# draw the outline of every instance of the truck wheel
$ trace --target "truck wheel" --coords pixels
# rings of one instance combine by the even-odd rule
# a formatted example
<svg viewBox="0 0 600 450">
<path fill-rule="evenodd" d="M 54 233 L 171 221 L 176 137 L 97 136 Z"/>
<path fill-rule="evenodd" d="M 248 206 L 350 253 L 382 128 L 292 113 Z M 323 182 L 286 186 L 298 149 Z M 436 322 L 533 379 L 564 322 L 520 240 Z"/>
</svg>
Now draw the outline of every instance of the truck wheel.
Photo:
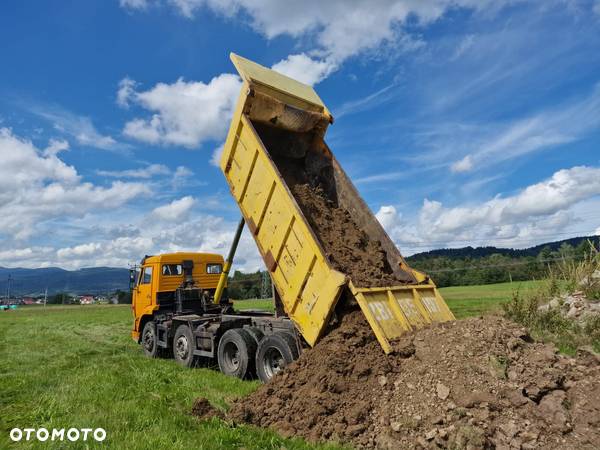
<svg viewBox="0 0 600 450">
<path fill-rule="evenodd" d="M 140 342 L 142 346 L 144 352 L 147 357 L 154 358 L 158 357 L 158 347 L 156 337 L 156 330 L 154 321 L 149 321 L 144 325 Z"/>
<path fill-rule="evenodd" d="M 196 359 L 193 354 L 194 347 L 194 340 L 192 331 L 188 325 L 182 324 L 176 330 L 173 340 L 173 355 L 178 364 L 182 365 L 184 367 L 190 368 L 194 366 L 196 362 Z"/>
<path fill-rule="evenodd" d="M 296 342 L 294 338 L 290 333 L 284 332 L 277 332 L 263 338 L 260 343 L 256 355 L 256 369 L 259 379 L 264 383 L 268 382 L 271 378 L 282 370 L 287 365 L 297 359 L 299 355 Z"/>
<path fill-rule="evenodd" d="M 227 375 L 237 377 L 241 379 L 248 377 L 254 371 L 254 360 L 257 346 L 254 337 L 247 331 L 243 329 L 230 329 L 224 333 L 220 340 L 217 353 L 218 363 L 221 372 Z"/>
</svg>

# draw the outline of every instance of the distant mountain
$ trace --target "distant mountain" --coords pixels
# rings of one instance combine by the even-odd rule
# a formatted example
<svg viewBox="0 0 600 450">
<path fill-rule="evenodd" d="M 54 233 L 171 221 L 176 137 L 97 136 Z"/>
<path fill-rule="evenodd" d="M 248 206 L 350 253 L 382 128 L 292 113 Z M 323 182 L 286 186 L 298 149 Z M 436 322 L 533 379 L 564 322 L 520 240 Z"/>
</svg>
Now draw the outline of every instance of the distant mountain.
<svg viewBox="0 0 600 450">
<path fill-rule="evenodd" d="M 564 243 L 576 247 L 584 241 L 590 241 L 594 243 L 598 246 L 600 242 L 600 236 L 584 236 L 546 243 L 523 249 L 501 248 L 491 246 L 481 247 L 469 247 L 446 249 L 438 249 L 414 254 L 406 258 L 408 262 L 417 261 L 438 257 L 444 257 L 452 259 L 463 259 L 467 258 L 474 259 L 478 259 L 487 257 L 491 255 L 498 254 L 512 258 L 535 257 L 547 246 L 551 251 L 557 251 Z"/>
<path fill-rule="evenodd" d="M 0 295 L 6 295 L 9 274 L 12 279 L 10 291 L 17 295 L 28 295 L 43 294 L 47 287 L 49 295 L 59 292 L 68 292 L 74 294 L 100 294 L 114 291 L 118 289 L 127 290 L 129 281 L 129 269 L 104 267 L 86 268 L 70 271 L 55 267 L 34 269 L 16 268 L 6 268 L 0 267 Z"/>
</svg>

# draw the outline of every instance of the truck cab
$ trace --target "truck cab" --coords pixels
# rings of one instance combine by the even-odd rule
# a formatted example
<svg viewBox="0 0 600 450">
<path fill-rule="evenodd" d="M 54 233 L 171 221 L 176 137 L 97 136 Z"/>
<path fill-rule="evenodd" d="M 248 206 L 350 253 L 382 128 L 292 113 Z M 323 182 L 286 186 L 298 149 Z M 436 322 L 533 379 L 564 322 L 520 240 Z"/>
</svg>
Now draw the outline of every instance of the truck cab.
<svg viewBox="0 0 600 450">
<path fill-rule="evenodd" d="M 132 295 L 132 306 L 134 317 L 134 322 L 131 335 L 136 342 L 140 342 L 140 335 L 146 323 L 152 320 L 156 314 L 165 314 L 177 312 L 177 291 L 185 282 L 184 266 L 191 265 L 191 274 L 192 280 L 187 280 L 189 286 L 193 280 L 193 292 L 190 285 L 188 289 L 190 295 L 182 306 L 186 309 L 178 312 L 201 312 L 201 299 L 210 301 L 217 287 L 224 263 L 223 256 L 216 254 L 204 253 L 178 252 L 153 256 L 147 256 L 141 261 L 139 269 L 133 278 Z"/>
</svg>

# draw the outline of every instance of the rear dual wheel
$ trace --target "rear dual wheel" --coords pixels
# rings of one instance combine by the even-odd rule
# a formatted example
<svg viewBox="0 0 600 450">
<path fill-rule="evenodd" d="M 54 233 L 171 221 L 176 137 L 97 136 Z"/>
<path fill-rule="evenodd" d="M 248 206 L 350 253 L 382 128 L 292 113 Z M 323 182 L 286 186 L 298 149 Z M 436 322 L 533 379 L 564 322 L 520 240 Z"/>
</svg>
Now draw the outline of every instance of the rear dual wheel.
<svg viewBox="0 0 600 450">
<path fill-rule="evenodd" d="M 254 372 L 254 360 L 257 347 L 255 336 L 245 329 L 230 329 L 224 333 L 219 342 L 217 357 L 219 367 L 221 372 L 227 375 L 243 379 L 251 377 Z"/>
<path fill-rule="evenodd" d="M 298 347 L 296 340 L 292 334 L 287 332 L 278 332 L 265 337 L 260 341 L 255 358 L 256 372 L 259 379 L 264 383 L 268 382 L 271 378 L 283 370 L 283 368 L 298 358 L 299 354 Z"/>
</svg>

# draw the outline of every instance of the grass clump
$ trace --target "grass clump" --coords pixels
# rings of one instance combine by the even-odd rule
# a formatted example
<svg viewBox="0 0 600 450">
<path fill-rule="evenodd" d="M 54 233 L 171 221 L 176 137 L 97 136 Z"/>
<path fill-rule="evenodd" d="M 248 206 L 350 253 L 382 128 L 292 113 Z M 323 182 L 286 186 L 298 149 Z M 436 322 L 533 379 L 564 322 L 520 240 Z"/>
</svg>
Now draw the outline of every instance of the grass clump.
<svg viewBox="0 0 600 450">
<path fill-rule="evenodd" d="M 528 327 L 535 338 L 545 341 L 554 342 L 562 353 L 574 354 L 579 347 L 586 346 L 591 346 L 596 352 L 600 352 L 600 315 L 590 315 L 586 319 L 578 321 L 565 316 L 561 310 L 562 303 L 566 295 L 579 291 L 589 301 L 593 302 L 600 301 L 600 252 L 592 243 L 582 260 L 578 261 L 564 259 L 548 270 L 548 280 L 537 288 L 524 295 L 518 290 L 514 292 L 510 301 L 502 305 L 505 313 L 509 318 Z M 544 309 L 539 307 L 549 303 L 549 307 Z"/>
</svg>

